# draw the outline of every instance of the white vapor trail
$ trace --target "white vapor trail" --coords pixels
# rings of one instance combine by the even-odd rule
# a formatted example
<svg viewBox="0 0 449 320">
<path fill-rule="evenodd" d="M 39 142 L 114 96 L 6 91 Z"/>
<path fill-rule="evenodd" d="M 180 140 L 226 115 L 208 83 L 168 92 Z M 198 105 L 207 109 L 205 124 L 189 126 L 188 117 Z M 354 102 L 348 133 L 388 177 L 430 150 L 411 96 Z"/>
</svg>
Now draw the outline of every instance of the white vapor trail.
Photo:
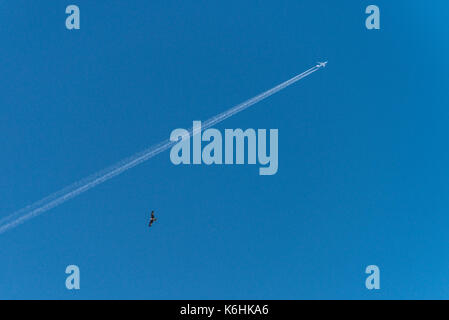
<svg viewBox="0 0 449 320">
<path fill-rule="evenodd" d="M 25 207 L 6 217 L 0 219 L 0 234 L 1 234 L 65 202 L 114 177 L 127 170 L 134 167 L 143 162 L 168 149 L 178 142 L 167 139 L 160 143 L 133 155 L 111 166 L 66 187 L 30 205 Z M 320 69 L 323 66 L 317 65 L 272 88 L 209 119 L 202 123 L 201 131 L 211 127 L 261 101 L 311 74 Z M 188 131 L 189 137 L 200 132 L 194 132 L 192 127 Z"/>
</svg>

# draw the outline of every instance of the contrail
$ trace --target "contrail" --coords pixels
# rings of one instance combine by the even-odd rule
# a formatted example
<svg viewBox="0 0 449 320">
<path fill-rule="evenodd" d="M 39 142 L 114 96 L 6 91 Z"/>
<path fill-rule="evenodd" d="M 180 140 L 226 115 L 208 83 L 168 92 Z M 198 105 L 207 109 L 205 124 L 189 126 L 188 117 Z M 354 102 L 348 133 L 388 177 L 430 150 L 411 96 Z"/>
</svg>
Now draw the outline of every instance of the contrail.
<svg viewBox="0 0 449 320">
<path fill-rule="evenodd" d="M 67 201 L 112 178 L 129 169 L 134 167 L 143 162 L 168 149 L 178 142 L 167 139 L 158 144 L 133 155 L 111 166 L 70 185 L 30 205 L 25 207 L 6 217 L 0 219 L 0 234 L 1 234 Z M 324 67 L 326 65 L 319 64 L 274 87 L 219 114 L 203 122 L 200 130 L 194 131 L 191 127 L 184 138 L 189 137 L 215 125 L 261 101 Z"/>
</svg>

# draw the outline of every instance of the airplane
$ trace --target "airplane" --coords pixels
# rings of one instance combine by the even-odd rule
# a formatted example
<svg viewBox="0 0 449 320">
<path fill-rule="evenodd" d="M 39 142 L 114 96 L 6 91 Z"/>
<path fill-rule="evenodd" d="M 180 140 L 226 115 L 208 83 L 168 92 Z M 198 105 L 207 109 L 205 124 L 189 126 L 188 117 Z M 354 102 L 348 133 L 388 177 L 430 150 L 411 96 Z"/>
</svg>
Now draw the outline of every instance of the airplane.
<svg viewBox="0 0 449 320">
<path fill-rule="evenodd" d="M 151 227 L 153 223 L 154 222 L 158 219 L 156 217 L 155 219 L 154 212 L 153 210 L 151 213 L 151 216 L 150 221 L 148 226 Z"/>
<path fill-rule="evenodd" d="M 329 62 L 327 61 L 323 62 L 318 62 L 317 66 L 315 67 L 321 68 L 319 67 L 323 67 L 323 68 L 327 66 L 325 65 Z"/>
</svg>

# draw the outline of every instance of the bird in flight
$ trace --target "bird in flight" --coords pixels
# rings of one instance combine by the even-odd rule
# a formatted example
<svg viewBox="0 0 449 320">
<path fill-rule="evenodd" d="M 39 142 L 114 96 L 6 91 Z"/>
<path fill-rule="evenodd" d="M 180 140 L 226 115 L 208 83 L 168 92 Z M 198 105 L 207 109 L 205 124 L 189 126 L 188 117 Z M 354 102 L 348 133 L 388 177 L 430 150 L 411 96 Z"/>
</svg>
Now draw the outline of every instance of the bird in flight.
<svg viewBox="0 0 449 320">
<path fill-rule="evenodd" d="M 151 217 L 149 223 L 149 225 L 147 226 L 151 227 L 153 223 L 158 219 L 156 217 L 155 219 L 154 212 L 153 210 L 151 213 Z"/>
</svg>

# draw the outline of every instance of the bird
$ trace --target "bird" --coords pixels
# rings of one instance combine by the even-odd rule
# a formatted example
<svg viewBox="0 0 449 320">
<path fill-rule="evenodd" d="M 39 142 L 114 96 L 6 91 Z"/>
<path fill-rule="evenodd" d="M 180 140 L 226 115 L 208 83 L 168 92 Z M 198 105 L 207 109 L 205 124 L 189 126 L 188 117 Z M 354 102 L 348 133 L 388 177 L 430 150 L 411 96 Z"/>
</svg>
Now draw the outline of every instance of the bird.
<svg viewBox="0 0 449 320">
<path fill-rule="evenodd" d="M 151 217 L 149 223 L 149 225 L 147 226 L 151 227 L 153 223 L 158 219 L 156 217 L 155 219 L 154 212 L 153 210 L 151 213 Z"/>
</svg>

